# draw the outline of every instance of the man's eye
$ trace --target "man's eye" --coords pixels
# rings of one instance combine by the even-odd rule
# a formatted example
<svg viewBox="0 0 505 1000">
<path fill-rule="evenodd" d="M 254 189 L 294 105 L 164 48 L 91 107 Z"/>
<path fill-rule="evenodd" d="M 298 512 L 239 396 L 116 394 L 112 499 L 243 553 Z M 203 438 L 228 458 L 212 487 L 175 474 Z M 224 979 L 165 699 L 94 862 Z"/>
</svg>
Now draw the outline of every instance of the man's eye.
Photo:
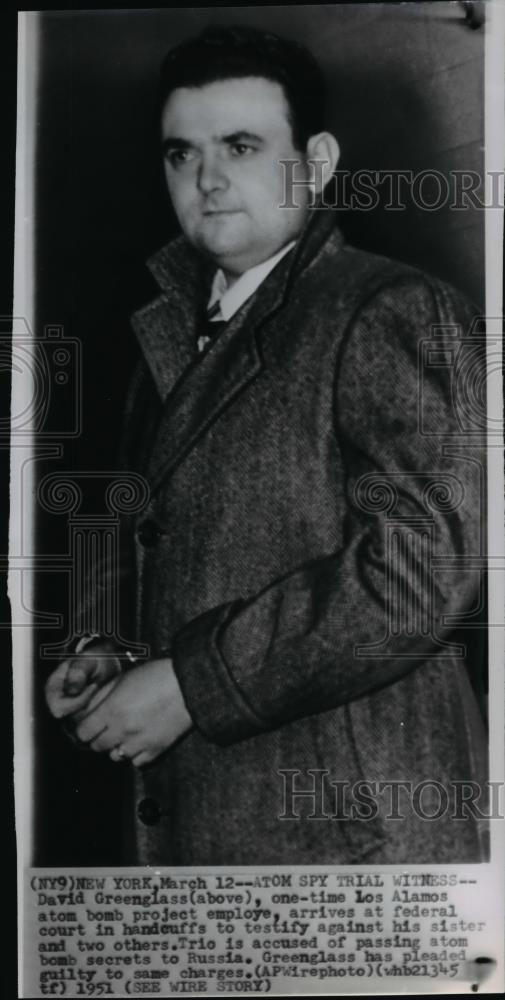
<svg viewBox="0 0 505 1000">
<path fill-rule="evenodd" d="M 254 152 L 254 147 L 248 144 L 244 143 L 233 143 L 230 147 L 231 155 L 238 156 L 242 156 L 250 154 Z"/>
<path fill-rule="evenodd" d="M 174 167 L 178 167 L 187 163 L 193 159 L 194 153 L 188 149 L 174 149 L 168 153 L 167 157 L 170 163 Z"/>
</svg>

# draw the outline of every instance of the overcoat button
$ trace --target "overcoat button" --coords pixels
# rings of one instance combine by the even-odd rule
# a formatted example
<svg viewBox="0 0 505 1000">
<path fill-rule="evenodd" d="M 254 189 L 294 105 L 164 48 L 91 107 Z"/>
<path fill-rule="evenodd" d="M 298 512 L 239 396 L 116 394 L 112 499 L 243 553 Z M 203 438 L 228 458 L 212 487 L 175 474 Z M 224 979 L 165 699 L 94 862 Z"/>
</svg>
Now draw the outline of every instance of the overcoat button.
<svg viewBox="0 0 505 1000">
<path fill-rule="evenodd" d="M 159 803 L 154 798 L 145 798 L 139 802 L 137 811 L 140 819 L 144 824 L 149 826 L 158 823 L 161 817 L 162 813 Z"/>
<path fill-rule="evenodd" d="M 138 527 L 138 538 L 141 544 L 145 547 L 151 547 L 156 544 L 161 534 L 158 524 L 153 520 L 146 520 Z"/>
</svg>

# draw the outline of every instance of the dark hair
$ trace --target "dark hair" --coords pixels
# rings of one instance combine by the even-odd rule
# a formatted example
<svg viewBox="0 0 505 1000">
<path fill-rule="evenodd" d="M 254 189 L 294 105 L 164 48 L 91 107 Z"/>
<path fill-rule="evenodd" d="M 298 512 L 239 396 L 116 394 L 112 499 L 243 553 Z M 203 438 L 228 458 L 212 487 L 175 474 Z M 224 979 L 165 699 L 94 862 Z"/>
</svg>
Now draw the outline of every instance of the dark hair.
<svg viewBox="0 0 505 1000">
<path fill-rule="evenodd" d="M 209 83 L 233 78 L 260 77 L 279 83 L 282 87 L 289 107 L 289 115 L 295 148 L 304 151 L 309 137 L 324 129 L 324 110 L 326 91 L 324 77 L 315 59 L 307 49 L 298 43 L 251 27 L 234 26 L 224 27 L 209 26 L 198 36 L 175 47 L 168 52 L 162 64 L 158 100 L 160 114 L 170 94 L 179 87 L 201 87 Z"/>
</svg>

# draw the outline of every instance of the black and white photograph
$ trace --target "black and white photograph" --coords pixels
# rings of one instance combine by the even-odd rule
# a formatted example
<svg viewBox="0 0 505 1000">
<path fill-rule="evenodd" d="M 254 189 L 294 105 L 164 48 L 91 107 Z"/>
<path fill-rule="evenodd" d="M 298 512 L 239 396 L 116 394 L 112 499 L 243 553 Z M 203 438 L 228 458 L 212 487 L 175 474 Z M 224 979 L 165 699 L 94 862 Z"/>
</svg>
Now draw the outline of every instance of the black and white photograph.
<svg viewBox="0 0 505 1000">
<path fill-rule="evenodd" d="M 12 348 L 10 588 L 13 634 L 17 838 L 22 894 L 22 996 L 272 992 L 290 994 L 430 992 L 503 988 L 503 596 L 504 592 L 501 307 L 503 215 L 503 12 L 499 3 L 410 2 L 20 12 L 19 18 L 15 284 Z"/>
</svg>

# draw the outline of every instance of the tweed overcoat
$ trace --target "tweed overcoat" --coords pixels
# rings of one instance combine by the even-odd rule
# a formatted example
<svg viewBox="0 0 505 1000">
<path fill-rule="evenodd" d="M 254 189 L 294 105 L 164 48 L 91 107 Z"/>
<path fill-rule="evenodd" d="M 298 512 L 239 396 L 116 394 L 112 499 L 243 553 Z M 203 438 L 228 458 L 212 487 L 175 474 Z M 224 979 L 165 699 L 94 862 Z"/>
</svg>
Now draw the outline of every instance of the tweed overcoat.
<svg viewBox="0 0 505 1000">
<path fill-rule="evenodd" d="M 125 419 L 125 464 L 148 479 L 149 506 L 127 524 L 127 591 L 135 606 L 138 639 L 148 643 L 152 656 L 170 653 L 194 727 L 171 749 L 132 778 L 135 849 L 129 860 L 142 864 L 210 865 L 478 861 L 485 857 L 485 832 L 475 810 L 458 810 L 465 783 L 486 781 L 486 733 L 468 673 L 471 630 L 460 632 L 479 604 L 479 575 L 470 563 L 482 555 L 484 466 L 475 406 L 459 397 L 454 361 L 475 314 L 462 295 L 447 285 L 408 266 L 346 246 L 330 212 L 316 210 L 296 248 L 281 261 L 203 355 L 196 354 L 198 318 L 208 293 L 209 274 L 182 236 L 149 261 L 161 293 L 131 319 L 144 354 L 132 383 Z M 472 363 L 480 364 L 476 337 Z"/>
</svg>

